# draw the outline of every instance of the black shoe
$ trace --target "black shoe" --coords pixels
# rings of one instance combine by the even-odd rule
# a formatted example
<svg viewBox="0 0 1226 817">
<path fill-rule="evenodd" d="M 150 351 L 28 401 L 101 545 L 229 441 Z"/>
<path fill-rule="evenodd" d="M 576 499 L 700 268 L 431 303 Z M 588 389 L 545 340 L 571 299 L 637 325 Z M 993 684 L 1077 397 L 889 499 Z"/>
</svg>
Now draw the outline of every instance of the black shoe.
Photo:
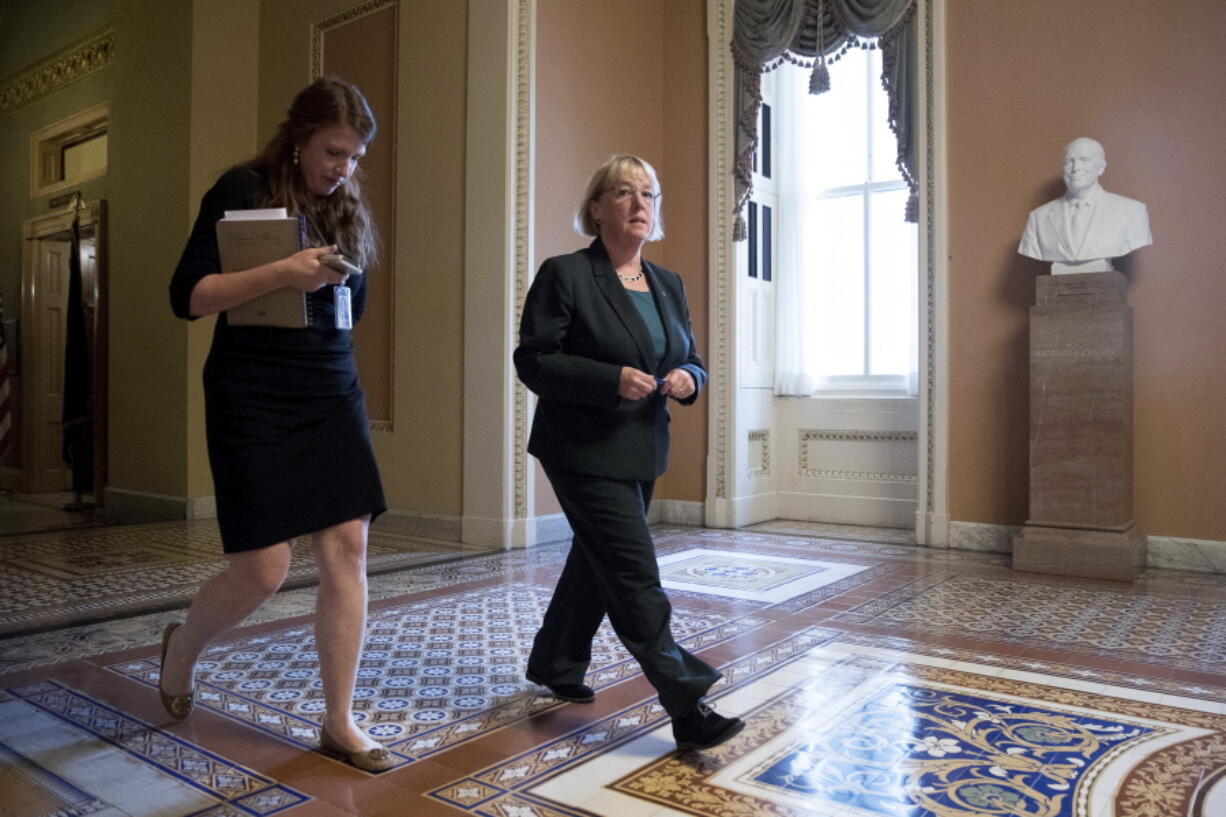
<svg viewBox="0 0 1226 817">
<path fill-rule="evenodd" d="M 673 719 L 672 726 L 673 732 L 678 748 L 685 750 L 697 750 L 711 748 L 728 740 L 740 732 L 746 726 L 741 719 L 721 716 L 700 699 L 686 715 Z"/>
<path fill-rule="evenodd" d="M 589 703 L 595 701 L 595 691 L 590 687 L 583 684 L 550 684 L 536 677 L 528 672 L 525 677 L 530 682 L 544 686 L 549 689 L 553 696 L 565 701 L 579 703 Z"/>
</svg>

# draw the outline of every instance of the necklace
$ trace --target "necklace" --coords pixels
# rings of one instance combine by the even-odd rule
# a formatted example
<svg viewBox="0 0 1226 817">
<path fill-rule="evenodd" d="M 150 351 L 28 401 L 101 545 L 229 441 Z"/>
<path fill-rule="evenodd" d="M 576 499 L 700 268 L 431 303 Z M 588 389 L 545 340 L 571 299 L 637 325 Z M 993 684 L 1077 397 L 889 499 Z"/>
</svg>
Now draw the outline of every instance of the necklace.
<svg viewBox="0 0 1226 817">
<path fill-rule="evenodd" d="M 617 276 L 623 283 L 635 283 L 643 279 L 645 274 L 645 269 L 641 266 L 639 271 L 637 274 L 628 276 L 616 271 Z"/>
<path fill-rule="evenodd" d="M 319 228 L 309 211 L 303 208 L 302 212 L 306 219 L 309 225 L 313 230 L 318 238 L 325 246 L 330 244 L 330 243 Z"/>
</svg>

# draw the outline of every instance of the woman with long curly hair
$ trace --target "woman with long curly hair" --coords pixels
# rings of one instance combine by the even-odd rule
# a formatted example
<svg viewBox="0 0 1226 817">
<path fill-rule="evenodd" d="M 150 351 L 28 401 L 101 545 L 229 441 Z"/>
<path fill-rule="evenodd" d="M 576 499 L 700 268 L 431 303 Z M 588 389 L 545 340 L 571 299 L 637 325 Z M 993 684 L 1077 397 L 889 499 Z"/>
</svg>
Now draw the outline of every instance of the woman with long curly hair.
<svg viewBox="0 0 1226 817">
<path fill-rule="evenodd" d="M 310 535 L 320 575 L 315 633 L 326 710 L 320 737 L 322 749 L 370 772 L 390 767 L 392 756 L 352 721 L 352 700 L 365 627 L 367 600 L 365 569 L 368 524 L 386 508 L 353 355 L 352 325 L 362 314 L 377 242 L 368 204 L 360 188 L 358 163 L 376 132 L 375 119 L 358 88 L 335 78 L 320 78 L 298 94 L 273 138 L 255 159 L 229 169 L 204 196 L 196 223 L 169 286 L 174 314 L 186 319 L 218 314 L 204 376 L 207 442 L 227 570 L 204 582 L 184 621 L 170 624 L 164 632 L 159 690 L 165 709 L 178 721 L 189 715 L 194 699 L 193 670 L 198 656 L 208 643 L 237 625 L 278 589 L 288 573 L 293 540 Z M 222 274 L 215 226 L 227 210 L 284 208 L 288 215 L 302 215 L 310 247 L 265 265 Z M 286 287 L 305 294 L 312 320 L 308 328 L 231 324 L 226 311 Z M 367 273 L 349 276 L 334 265 L 339 254 Z"/>
</svg>

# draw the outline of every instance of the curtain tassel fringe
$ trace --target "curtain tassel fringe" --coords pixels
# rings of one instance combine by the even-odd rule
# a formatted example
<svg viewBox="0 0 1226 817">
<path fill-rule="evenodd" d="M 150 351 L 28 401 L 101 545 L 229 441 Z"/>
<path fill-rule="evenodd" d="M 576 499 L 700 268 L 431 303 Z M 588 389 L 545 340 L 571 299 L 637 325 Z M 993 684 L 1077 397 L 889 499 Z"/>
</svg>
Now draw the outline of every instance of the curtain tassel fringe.
<svg viewBox="0 0 1226 817">
<path fill-rule="evenodd" d="M 809 93 L 812 95 L 817 95 L 830 90 L 830 77 L 829 72 L 824 60 L 819 59 L 815 64 L 809 80 Z"/>
<path fill-rule="evenodd" d="M 742 241 L 747 239 L 748 235 L 747 224 L 743 215 L 738 213 L 734 222 L 733 232 L 732 237 L 733 241 Z"/>
</svg>

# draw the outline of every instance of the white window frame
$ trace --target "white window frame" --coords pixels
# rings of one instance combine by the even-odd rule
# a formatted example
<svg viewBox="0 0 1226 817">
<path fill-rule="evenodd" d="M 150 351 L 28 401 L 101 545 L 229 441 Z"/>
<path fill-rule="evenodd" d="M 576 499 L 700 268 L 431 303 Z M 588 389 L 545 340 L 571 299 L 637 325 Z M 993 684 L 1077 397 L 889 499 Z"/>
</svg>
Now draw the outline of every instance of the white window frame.
<svg viewBox="0 0 1226 817">
<path fill-rule="evenodd" d="M 907 183 L 902 177 L 881 181 L 872 180 L 876 159 L 874 151 L 880 128 L 890 128 L 877 110 L 875 88 L 879 83 L 880 57 L 866 59 L 863 89 L 867 96 L 865 111 L 866 125 L 865 182 L 815 190 L 810 195 L 817 200 L 861 195 L 863 204 L 863 317 L 863 351 L 860 374 L 828 375 L 818 377 L 813 396 L 877 396 L 888 397 L 907 396 L 913 393 L 915 387 L 906 374 L 875 375 L 870 373 L 872 351 L 872 300 L 870 271 L 873 258 L 871 224 L 872 194 L 907 190 Z M 776 101 L 776 130 L 783 126 L 792 127 L 794 120 L 777 90 L 779 71 L 790 69 L 783 67 L 765 76 L 763 85 L 770 87 L 770 97 Z M 920 247 L 918 237 L 912 250 L 916 258 L 916 273 L 919 268 Z M 787 207 L 787 201 L 780 201 L 778 206 Z M 865 52 L 867 56 L 881 53 Z M 892 137 L 887 144 L 895 145 Z M 759 180 L 755 174 L 755 186 Z M 912 283 L 918 288 L 917 280 Z"/>
<path fill-rule="evenodd" d="M 708 60 L 708 205 L 709 312 L 707 361 L 711 376 L 707 391 L 709 408 L 705 523 L 718 527 L 733 527 L 775 517 L 760 513 L 746 495 L 742 439 L 751 431 L 762 427 L 760 418 L 744 410 L 742 397 L 748 387 L 737 363 L 736 349 L 746 341 L 739 320 L 746 307 L 737 288 L 739 244 L 731 239 L 735 209 L 734 150 L 736 74 L 728 45 L 733 36 L 735 0 L 707 0 Z M 918 405 L 919 419 L 917 447 L 920 460 L 915 532 L 918 544 L 946 548 L 951 538 L 949 512 L 949 387 L 948 224 L 945 80 L 946 76 L 946 0 L 918 0 L 918 93 L 915 125 L 918 149 L 920 269 Z"/>
</svg>

